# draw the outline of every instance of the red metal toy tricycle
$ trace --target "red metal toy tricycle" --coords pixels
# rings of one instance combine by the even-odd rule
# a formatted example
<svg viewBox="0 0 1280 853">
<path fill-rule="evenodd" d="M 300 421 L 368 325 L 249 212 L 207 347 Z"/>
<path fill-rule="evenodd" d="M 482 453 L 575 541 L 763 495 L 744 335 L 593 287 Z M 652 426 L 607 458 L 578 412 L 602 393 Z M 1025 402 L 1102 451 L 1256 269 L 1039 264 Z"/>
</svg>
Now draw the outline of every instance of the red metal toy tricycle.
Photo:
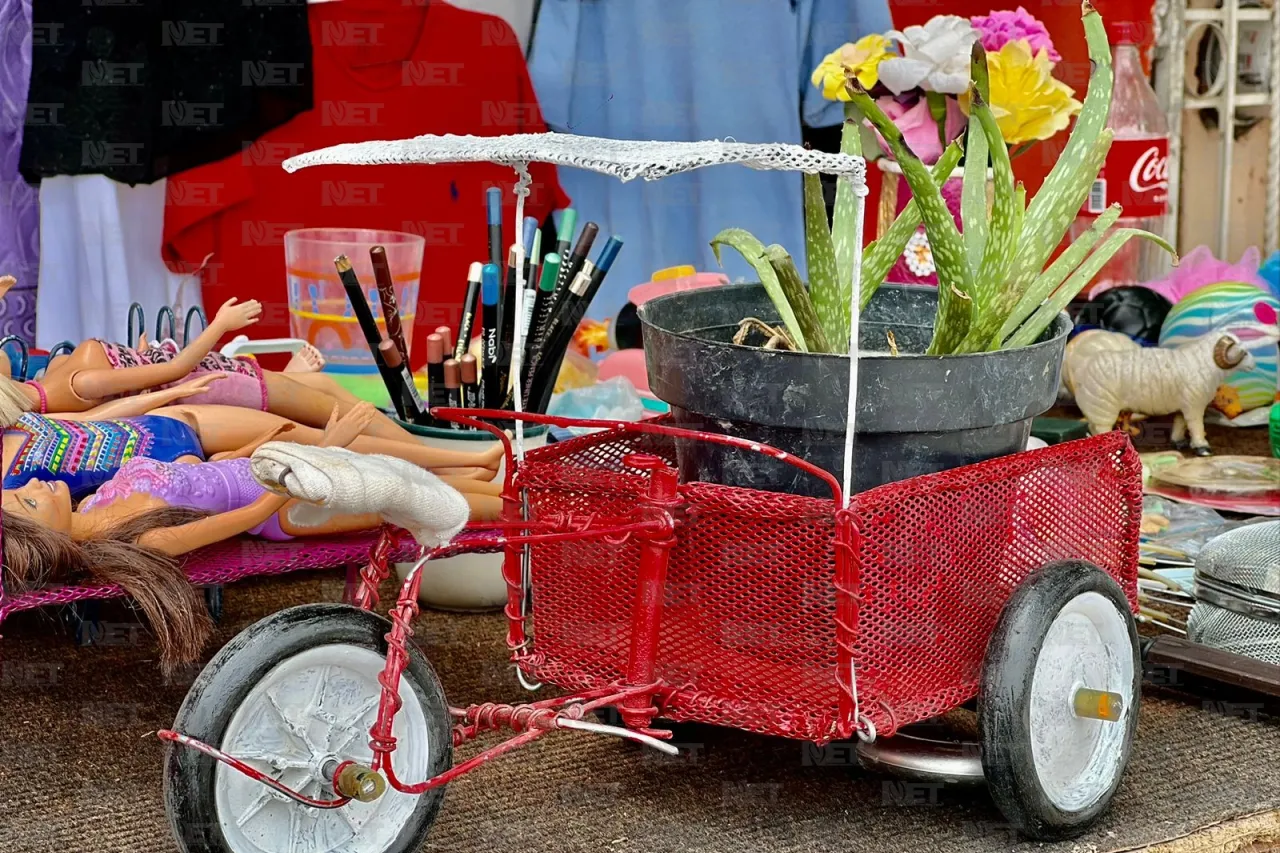
<svg viewBox="0 0 1280 853">
<path fill-rule="evenodd" d="M 538 423 L 609 427 L 601 432 L 534 450 L 508 475 L 509 534 L 478 534 L 451 547 L 506 549 L 508 644 L 521 679 L 556 684 L 569 694 L 524 705 L 447 706 L 436 674 L 410 638 L 426 553 L 404 583 L 388 622 L 372 612 L 396 534 L 388 530 L 365 572 L 356 605 L 314 604 L 282 611 L 245 630 L 209 662 L 167 733 L 166 804 L 183 850 L 414 851 L 435 820 L 445 784 L 498 756 L 560 728 L 608 733 L 670 749 L 654 719 L 710 723 L 820 743 L 853 737 L 870 742 L 978 698 L 982 771 L 1008 820 L 1038 839 L 1078 833 L 1104 810 L 1120 781 L 1136 723 L 1141 672 L 1134 620 L 1141 463 L 1124 435 L 1115 433 L 883 486 L 856 496 L 845 510 L 835 478 L 801 460 L 730 437 L 696 434 L 659 424 L 606 424 L 522 415 Z M 676 481 L 674 438 L 730 443 L 784 459 L 827 483 L 833 496 L 827 500 Z M 454 766 L 452 748 L 499 728 L 516 736 Z M 610 708 L 620 728 L 587 721 Z"/>
<path fill-rule="evenodd" d="M 713 724 L 820 743 L 857 737 L 864 760 L 908 772 L 985 778 L 1009 822 L 1034 839 L 1078 835 L 1102 813 L 1120 782 L 1136 727 L 1141 672 L 1134 619 L 1142 494 L 1140 461 L 1125 435 L 1114 433 L 849 493 L 856 400 L 860 240 L 855 243 L 845 484 L 803 459 L 738 438 L 687 431 L 659 422 L 624 424 L 491 411 L 446 410 L 437 414 L 499 435 L 507 447 L 506 522 L 495 530 L 469 533 L 445 550 L 423 555 L 404 582 L 388 622 L 372 611 L 398 534 L 387 530 L 375 549 L 354 605 L 309 604 L 272 615 L 242 632 L 213 658 L 191 690 L 166 738 L 165 799 L 172 826 L 182 850 L 245 853 L 416 851 L 438 814 L 445 784 L 516 748 L 560 729 L 609 734 L 672 751 L 658 719 Z M 487 704 L 450 708 L 430 664 L 411 639 L 420 581 L 432 558 L 463 549 L 504 550 L 509 648 L 522 684 L 553 683 L 567 694 L 522 705 Z M 342 146 L 294 158 L 300 162 L 413 163 L 489 160 L 515 165 L 527 195 L 527 161 L 540 159 L 630 178 L 652 178 L 716 163 L 834 173 L 864 191 L 862 159 L 773 145 L 620 142 L 550 134 L 492 138 L 444 137 Z M 826 483 L 829 499 L 678 481 L 677 442 L 712 442 L 779 459 Z M 935 760 L 894 734 L 977 699 L 981 757 Z M 591 434 L 523 453 L 520 423 L 598 428 Z M 453 748 L 500 728 L 514 736 L 455 765 Z M 515 457 L 507 437 L 483 420 L 517 419 Z"/>
</svg>

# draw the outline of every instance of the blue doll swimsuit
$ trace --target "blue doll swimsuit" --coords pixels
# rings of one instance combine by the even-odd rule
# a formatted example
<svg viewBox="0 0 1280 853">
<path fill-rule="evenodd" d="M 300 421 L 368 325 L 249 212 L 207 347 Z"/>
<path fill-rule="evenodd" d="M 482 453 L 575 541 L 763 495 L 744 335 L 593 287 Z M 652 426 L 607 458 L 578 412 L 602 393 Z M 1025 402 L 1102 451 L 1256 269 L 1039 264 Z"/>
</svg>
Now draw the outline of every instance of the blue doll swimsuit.
<svg viewBox="0 0 1280 853">
<path fill-rule="evenodd" d="M 3 486 L 5 490 L 20 488 L 32 479 L 66 482 L 73 499 L 83 498 L 111 479 L 128 460 L 137 457 L 145 457 L 169 463 L 188 455 L 204 460 L 204 452 L 196 432 L 184 422 L 171 418 L 151 415 L 128 418 L 88 421 L 61 420 L 27 412 L 6 433 L 23 433 L 25 438 L 14 458 L 5 468 Z"/>
</svg>

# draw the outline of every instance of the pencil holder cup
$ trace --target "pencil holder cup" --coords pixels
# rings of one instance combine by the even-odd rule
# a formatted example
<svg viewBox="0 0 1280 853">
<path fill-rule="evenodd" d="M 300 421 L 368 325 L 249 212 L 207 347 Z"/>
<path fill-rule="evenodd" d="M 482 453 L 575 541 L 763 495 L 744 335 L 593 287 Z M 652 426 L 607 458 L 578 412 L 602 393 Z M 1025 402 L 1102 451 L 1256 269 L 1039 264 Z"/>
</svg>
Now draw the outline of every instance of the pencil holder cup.
<svg viewBox="0 0 1280 853">
<path fill-rule="evenodd" d="M 424 566 L 419 591 L 419 599 L 422 604 L 437 610 L 468 612 L 500 610 L 507 603 L 507 591 L 502 575 L 503 553 L 485 554 L 466 554 L 430 561 Z M 465 452 L 481 452 L 498 440 L 488 432 L 473 429 L 457 430 L 413 425 L 396 420 L 399 424 L 426 444 L 438 449 Z M 526 451 L 545 445 L 547 438 L 546 426 L 525 425 L 524 442 Z M 395 568 L 402 582 L 413 567 L 414 563 L 398 563 Z M 501 483 L 505 475 L 505 461 L 493 482 Z"/>
<path fill-rule="evenodd" d="M 313 228 L 288 231 L 284 236 L 291 335 L 314 345 L 327 361 L 324 369 L 356 395 L 380 405 L 389 402 L 370 350 L 334 266 L 335 257 L 345 254 L 353 265 L 378 326 L 385 333 L 385 322 L 376 288 L 369 250 L 378 244 L 385 248 L 394 286 L 406 347 L 410 351 L 426 240 L 421 236 L 402 232 L 368 229 Z"/>
</svg>

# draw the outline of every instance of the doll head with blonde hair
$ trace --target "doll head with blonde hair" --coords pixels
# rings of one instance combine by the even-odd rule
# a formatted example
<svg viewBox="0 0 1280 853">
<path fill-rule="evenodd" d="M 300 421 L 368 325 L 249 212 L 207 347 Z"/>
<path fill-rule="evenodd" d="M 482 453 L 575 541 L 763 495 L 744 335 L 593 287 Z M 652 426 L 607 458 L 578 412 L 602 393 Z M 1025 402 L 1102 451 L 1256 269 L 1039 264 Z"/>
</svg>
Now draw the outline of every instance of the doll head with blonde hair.
<svg viewBox="0 0 1280 853">
<path fill-rule="evenodd" d="M 13 379 L 0 375 L 0 427 L 9 428 L 13 426 L 23 414 L 31 411 L 35 408 L 27 396 Z"/>
</svg>

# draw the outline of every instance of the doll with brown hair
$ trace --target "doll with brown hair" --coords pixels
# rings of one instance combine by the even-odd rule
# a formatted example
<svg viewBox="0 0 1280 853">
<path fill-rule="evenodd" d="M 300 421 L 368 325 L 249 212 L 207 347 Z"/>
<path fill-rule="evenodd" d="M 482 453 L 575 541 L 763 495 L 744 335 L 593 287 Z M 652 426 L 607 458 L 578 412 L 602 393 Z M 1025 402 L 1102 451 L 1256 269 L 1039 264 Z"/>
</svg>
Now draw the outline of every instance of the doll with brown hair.
<svg viewBox="0 0 1280 853">
<path fill-rule="evenodd" d="M 165 666 L 193 660 L 207 639 L 211 627 L 200 602 L 188 584 L 177 558 L 206 546 L 245 533 L 275 540 L 373 530 L 381 523 L 377 515 L 337 516 L 318 526 L 297 526 L 288 519 L 292 499 L 268 491 L 255 481 L 248 466 L 252 452 L 264 442 L 287 437 L 292 425 L 284 424 L 216 462 L 169 462 L 137 457 L 124 465 L 98 492 L 75 508 L 69 487 L 64 482 L 30 479 L 23 487 L 5 491 L 0 506 L 5 587 L 10 590 L 81 579 L 118 584 L 136 600 L 157 633 Z M 337 409 L 315 443 L 324 447 L 354 447 L 376 410 L 366 403 L 339 417 Z M 498 498 L 471 494 L 467 502 L 490 500 L 500 504 Z"/>
<path fill-rule="evenodd" d="M 326 374 L 313 372 L 277 372 L 263 370 L 255 359 L 248 357 L 229 357 L 213 350 L 223 336 L 256 323 L 261 314 L 261 304 L 255 300 L 239 303 L 234 299 L 228 300 L 198 337 L 181 350 L 169 341 L 136 348 L 97 339 L 83 342 L 74 351 L 51 362 L 40 379 L 20 383 L 0 375 L 0 384 L 25 402 L 21 408 L 47 415 L 83 414 L 105 402 L 122 397 L 165 389 L 204 375 L 222 375 L 223 380 L 209 387 L 200 402 L 268 412 L 307 426 L 323 429 L 335 402 L 344 414 L 361 401 Z M 379 411 L 367 427 L 369 435 L 415 444 L 417 439 Z"/>
<path fill-rule="evenodd" d="M 179 387 L 110 402 L 87 413 L 54 418 L 30 412 L 21 413 L 3 433 L 3 488 L 15 489 L 34 479 L 63 483 L 75 500 L 89 495 L 117 474 L 123 465 L 137 456 L 164 462 L 198 462 L 236 455 L 273 437 L 304 444 L 319 444 L 323 431 L 294 423 L 271 413 L 225 406 L 184 404 L 185 399 L 202 399 L 205 387 L 226 381 L 215 375 L 203 376 Z M 378 414 L 367 402 L 347 409 L 345 415 L 359 410 L 361 432 L 349 445 L 356 452 L 389 455 L 431 470 L 467 496 L 476 519 L 495 517 L 500 510 L 501 484 L 492 482 L 504 452 L 499 443 L 478 454 L 443 450 L 417 442 L 403 442 L 369 434 Z M 0 413 L 15 406 L 0 387 Z"/>
</svg>

